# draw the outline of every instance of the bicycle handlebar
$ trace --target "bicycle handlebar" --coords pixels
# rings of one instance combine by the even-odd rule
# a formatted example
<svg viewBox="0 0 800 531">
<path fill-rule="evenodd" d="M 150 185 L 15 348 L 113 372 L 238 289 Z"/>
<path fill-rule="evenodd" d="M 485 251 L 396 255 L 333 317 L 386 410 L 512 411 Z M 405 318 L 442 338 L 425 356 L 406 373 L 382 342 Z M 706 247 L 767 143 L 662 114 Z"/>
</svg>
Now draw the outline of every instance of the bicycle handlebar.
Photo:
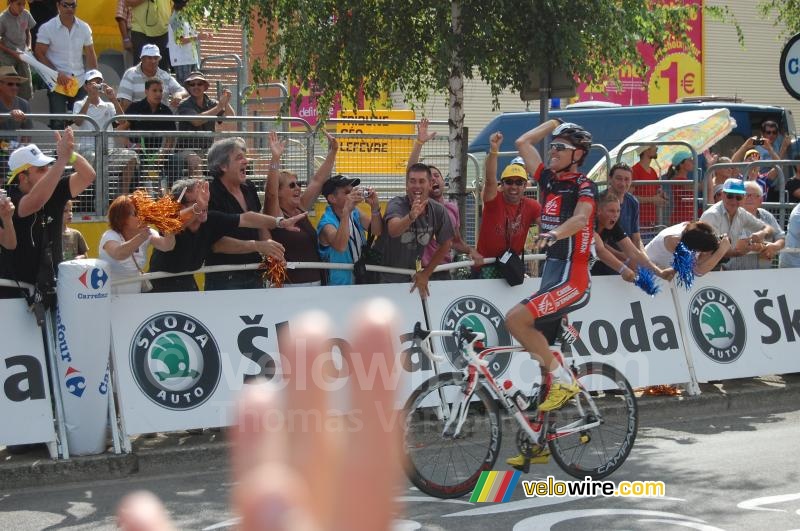
<svg viewBox="0 0 800 531">
<path fill-rule="evenodd" d="M 413 341 L 428 358 L 435 362 L 442 362 L 444 357 L 434 354 L 424 341 L 430 337 L 454 337 L 459 347 L 459 352 L 465 357 L 469 364 L 480 366 L 487 366 L 489 362 L 478 357 L 475 353 L 473 346 L 476 342 L 485 339 L 485 334 L 479 332 L 475 332 L 471 329 L 462 325 L 457 330 L 427 330 L 423 329 L 420 322 L 416 322 L 413 331 Z M 464 342 L 468 343 L 468 348 L 464 348 Z"/>
</svg>

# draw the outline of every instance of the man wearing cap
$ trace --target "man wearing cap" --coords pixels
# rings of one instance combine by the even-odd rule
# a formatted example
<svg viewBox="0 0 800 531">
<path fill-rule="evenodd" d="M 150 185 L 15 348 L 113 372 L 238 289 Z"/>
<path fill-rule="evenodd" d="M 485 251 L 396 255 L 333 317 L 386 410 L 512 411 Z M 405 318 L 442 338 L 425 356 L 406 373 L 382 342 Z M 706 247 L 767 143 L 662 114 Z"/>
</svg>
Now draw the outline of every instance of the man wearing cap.
<svg viewBox="0 0 800 531">
<path fill-rule="evenodd" d="M 20 83 L 24 82 L 25 79 L 18 75 L 14 68 L 10 66 L 0 66 L 0 113 L 10 113 L 10 118 L 0 121 L 0 130 L 32 129 L 33 125 L 30 119 L 26 118 L 26 114 L 30 112 L 30 105 L 28 101 L 18 96 Z M 10 140 L 7 136 L 1 140 L 6 141 Z"/>
<path fill-rule="evenodd" d="M 768 191 L 774 187 L 776 183 L 775 180 L 778 175 L 778 169 L 775 167 L 770 168 L 753 165 L 747 170 L 746 181 L 756 181 L 761 188 L 763 199 L 767 199 Z M 743 162 L 752 163 L 763 159 L 762 154 L 756 147 L 757 137 L 752 137 L 745 140 L 738 150 L 734 154 L 732 158 L 733 162 Z M 778 160 L 780 157 L 773 149 L 769 139 L 763 138 L 763 146 L 771 159 Z"/>
<path fill-rule="evenodd" d="M 725 270 L 768 269 L 772 268 L 772 260 L 785 246 L 785 233 L 773 215 L 768 211 L 762 208 L 762 190 L 757 182 L 747 180 L 744 184 L 746 193 L 744 198 L 741 202 L 741 207 L 752 215 L 772 228 L 772 234 L 765 237 L 764 241 L 753 246 L 759 254 L 752 253 L 731 259 L 725 266 Z"/>
<path fill-rule="evenodd" d="M 0 277 L 7 279 L 39 285 L 42 290 L 53 290 L 57 264 L 62 260 L 63 211 L 68 200 L 75 198 L 95 180 L 96 174 L 91 165 L 80 155 L 74 152 L 74 132 L 68 127 L 60 134 L 56 131 L 56 158 L 44 155 L 36 145 L 30 144 L 16 149 L 9 158 L 9 175 L 8 194 L 16 207 L 13 220 L 17 238 L 17 248 L 11 253 L 0 253 Z M 19 297 L 22 293 L 17 289 L 0 288 L 0 298 Z M 67 165 L 71 165 L 76 171 L 64 179 L 62 176 Z"/>
<path fill-rule="evenodd" d="M 525 166 L 517 163 L 510 163 L 501 174 L 502 185 L 498 188 L 497 175 L 497 157 L 504 137 L 499 131 L 490 136 L 490 150 L 485 163 L 485 183 L 482 191 L 483 211 L 476 250 L 482 257 L 499 257 L 509 250 L 518 255 L 522 253 L 530 226 L 538 221 L 541 213 L 541 205 L 537 200 L 523 196 L 529 180 Z M 489 265 L 481 269 L 481 278 L 501 278 L 495 266 Z"/>
<path fill-rule="evenodd" d="M 128 113 L 128 106 L 133 102 L 143 99 L 145 95 L 145 83 L 148 79 L 155 78 L 161 80 L 163 87 L 163 102 L 168 103 L 170 107 L 176 108 L 179 104 L 188 94 L 170 74 L 158 66 L 161 58 L 161 52 L 158 46 L 154 44 L 145 44 L 141 49 L 141 57 L 139 63 L 125 71 L 119 85 L 118 96 L 123 109 Z"/>
<path fill-rule="evenodd" d="M 84 87 L 87 97 L 76 102 L 73 109 L 74 114 L 88 116 L 96 122 L 101 131 L 105 131 L 109 123 L 113 121 L 116 115 L 124 113 L 113 88 L 103 83 L 104 79 L 100 71 L 94 69 L 87 72 Z M 132 193 L 133 178 L 139 163 L 138 156 L 134 150 L 123 148 L 115 148 L 113 139 L 109 139 L 107 150 L 106 166 L 111 172 L 120 174 L 120 184 L 115 193 Z M 77 151 L 93 164 L 95 163 L 96 137 L 90 136 L 78 137 Z M 74 121 L 76 130 L 91 132 L 96 130 L 93 124 L 81 118 L 76 117 Z M 101 92 L 105 95 L 108 101 L 100 100 Z"/>
<path fill-rule="evenodd" d="M 731 178 L 724 183 L 722 193 L 722 200 L 708 208 L 699 219 L 712 226 L 718 235 L 728 235 L 732 245 L 725 256 L 729 258 L 743 256 L 752 251 L 758 252 L 762 251 L 764 239 L 773 234 L 773 229 L 767 224 L 755 217 L 740 206 L 746 194 L 744 183 L 741 179 Z"/>
<path fill-rule="evenodd" d="M 34 51 L 36 59 L 58 72 L 57 84 L 66 86 L 72 77 L 78 79 L 79 83 L 83 81 L 86 69 L 97 69 L 97 60 L 93 44 L 92 31 L 88 24 L 75 16 L 78 0 L 59 0 L 57 4 L 58 15 L 40 26 Z M 68 96 L 48 90 L 49 109 L 52 114 L 68 114 L 75 102 L 85 96 L 82 86 L 75 96 Z M 50 128 L 57 129 L 63 127 L 64 121 L 53 120 Z"/>
<path fill-rule="evenodd" d="M 317 228 L 320 256 L 325 262 L 353 264 L 360 258 L 366 240 L 364 227 L 369 227 L 370 233 L 377 237 L 382 233 L 382 218 L 377 194 L 373 189 L 361 190 L 353 189 L 360 184 L 360 179 L 347 177 L 343 175 L 336 175 L 327 180 L 322 186 L 322 195 L 328 200 L 328 205 L 319 222 Z M 353 270 L 328 270 L 328 285 L 348 285 L 355 284 Z M 367 215 L 356 206 L 366 199 L 371 211 L 371 215 Z"/>
<path fill-rule="evenodd" d="M 439 265 L 450 251 L 453 234 L 453 229 L 445 207 L 429 198 L 432 180 L 430 168 L 426 165 L 418 163 L 406 169 L 406 195 L 392 198 L 387 205 L 385 215 L 385 225 L 377 246 L 382 251 L 382 265 L 414 270 L 412 290 L 418 289 L 421 297 L 425 298 L 429 296 L 428 283 L 435 267 Z M 434 237 L 440 245 L 427 265 L 423 268 L 421 260 L 425 248 Z M 381 282 L 389 283 L 408 282 L 408 275 L 383 273 L 380 276 Z"/>
<path fill-rule="evenodd" d="M 165 70 L 169 69 L 170 63 L 167 45 L 168 33 L 168 24 L 171 10 L 169 0 L 126 0 L 126 4 L 131 10 L 131 19 L 130 30 L 133 49 L 133 63 L 139 62 L 141 52 L 146 45 L 150 44 L 156 46 L 165 51 L 165 56 L 161 61 L 160 66 Z"/>
<path fill-rule="evenodd" d="M 210 85 L 202 72 L 194 71 L 187 76 L 184 84 L 190 96 L 180 103 L 176 113 L 181 116 L 197 116 L 206 118 L 193 121 L 178 121 L 178 127 L 179 131 L 207 131 L 212 133 L 216 131 L 216 121 L 208 118 L 220 116 L 234 116 L 234 111 L 230 104 L 232 94 L 229 89 L 224 89 L 219 101 L 210 98 L 206 93 Z M 179 137 L 176 150 L 194 150 L 202 154 L 206 152 L 214 140 L 209 136 L 189 136 Z"/>
</svg>

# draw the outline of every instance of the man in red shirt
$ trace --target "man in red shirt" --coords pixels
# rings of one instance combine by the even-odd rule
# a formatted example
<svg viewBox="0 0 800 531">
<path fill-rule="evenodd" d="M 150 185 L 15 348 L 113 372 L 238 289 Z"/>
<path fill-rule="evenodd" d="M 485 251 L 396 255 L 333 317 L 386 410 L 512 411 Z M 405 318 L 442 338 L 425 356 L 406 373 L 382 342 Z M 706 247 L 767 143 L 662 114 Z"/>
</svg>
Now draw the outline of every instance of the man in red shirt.
<svg viewBox="0 0 800 531">
<path fill-rule="evenodd" d="M 509 249 L 517 255 L 522 253 L 530 225 L 538 221 L 541 211 L 540 203 L 523 195 L 528 183 L 527 173 L 523 165 L 513 162 L 506 167 L 501 176 L 502 185 L 499 185 L 496 177 L 498 152 L 503 139 L 501 132 L 495 132 L 490 139 L 490 151 L 485 162 L 485 184 L 482 192 L 483 212 L 478 238 L 477 251 L 482 257 L 499 257 Z M 494 265 L 484 266 L 481 272 L 481 278 L 500 278 Z"/>
<path fill-rule="evenodd" d="M 658 224 L 658 209 L 666 206 L 666 197 L 660 186 L 656 185 L 646 185 L 638 184 L 633 186 L 633 192 L 640 204 L 640 227 L 651 227 Z M 658 181 L 659 177 L 655 169 L 651 167 L 651 163 L 657 158 L 658 149 L 657 146 L 649 146 L 644 148 L 639 157 L 639 162 L 632 167 L 634 181 L 641 181 L 645 180 Z"/>
</svg>

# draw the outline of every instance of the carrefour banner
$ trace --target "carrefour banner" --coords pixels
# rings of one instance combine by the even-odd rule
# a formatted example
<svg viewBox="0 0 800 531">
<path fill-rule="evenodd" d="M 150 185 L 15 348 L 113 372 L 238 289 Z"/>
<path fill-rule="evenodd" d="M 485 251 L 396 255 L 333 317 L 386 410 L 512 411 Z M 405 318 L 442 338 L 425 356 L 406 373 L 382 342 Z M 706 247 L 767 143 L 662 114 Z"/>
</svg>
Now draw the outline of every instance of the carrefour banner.
<svg viewBox="0 0 800 531">
<path fill-rule="evenodd" d="M 349 347 L 347 336 L 352 312 L 366 299 L 385 296 L 396 304 L 402 317 L 395 352 L 409 350 L 414 322 L 423 320 L 422 306 L 416 293 L 409 293 L 409 284 L 367 285 L 202 292 L 196 293 L 152 293 L 112 296 L 111 310 L 114 364 L 125 432 L 131 434 L 229 425 L 233 422 L 232 411 L 236 396 L 247 379 L 259 375 L 280 382 L 280 375 L 297 369 L 291 360 L 284 366 L 278 353 L 277 336 L 279 330 L 289 326 L 292 318 L 308 310 L 321 310 L 331 317 L 333 324 L 330 345 L 339 370 L 341 366 L 340 352 Z M 399 383 L 399 395 L 404 398 L 423 378 L 407 374 Z M 330 386 L 338 399 L 345 400 L 347 378 L 342 376 Z M 359 373 L 358 378 L 381 377 L 379 371 L 369 374 Z"/>
<path fill-rule="evenodd" d="M 570 314 L 570 322 L 579 332 L 579 340 L 564 350 L 566 363 L 580 365 L 590 360 L 611 364 L 624 374 L 633 386 L 640 386 L 688 382 L 690 378 L 686 359 L 682 346 L 678 321 L 672 298 L 666 285 L 661 294 L 651 298 L 634 286 L 615 277 L 593 277 L 590 302 L 587 306 Z M 431 323 L 433 328 L 450 329 L 463 325 L 485 333 L 488 346 L 516 344 L 505 327 L 504 316 L 510 308 L 538 290 L 540 279 L 527 279 L 522 285 L 510 288 L 504 280 L 476 280 L 434 283 L 429 303 Z M 500 382 L 508 378 L 526 393 L 539 378 L 540 368 L 526 352 L 499 355 L 492 360 L 489 367 Z M 437 338 L 436 350 L 444 353 L 453 365 L 460 367 L 465 363 L 457 354 L 452 338 Z M 428 369 L 430 364 L 423 360 L 421 369 Z"/>
<path fill-rule="evenodd" d="M 707 275 L 697 280 L 691 292 L 681 292 L 678 297 L 684 314 L 698 381 L 720 380 L 761 375 L 800 372 L 800 288 L 797 284 L 797 269 L 778 269 L 773 270 L 720 272 Z"/>
<path fill-rule="evenodd" d="M 0 303 L 0 363 L 0 423 L 0 445 L 11 445 L 55 441 L 55 436 L 43 342 L 42 330 L 36 323 L 34 316 L 29 312 L 24 299 L 2 299 Z"/>
</svg>

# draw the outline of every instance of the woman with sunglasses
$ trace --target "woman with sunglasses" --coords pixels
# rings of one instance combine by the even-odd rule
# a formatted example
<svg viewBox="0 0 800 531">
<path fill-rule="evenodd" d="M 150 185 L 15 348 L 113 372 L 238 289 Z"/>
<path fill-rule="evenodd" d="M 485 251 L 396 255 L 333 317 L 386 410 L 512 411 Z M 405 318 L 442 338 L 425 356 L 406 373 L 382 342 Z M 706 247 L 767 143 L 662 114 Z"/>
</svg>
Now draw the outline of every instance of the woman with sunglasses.
<svg viewBox="0 0 800 531">
<path fill-rule="evenodd" d="M 329 150 L 325 160 L 310 180 L 304 191 L 296 174 L 285 170 L 280 172 L 280 159 L 286 147 L 286 140 L 281 141 L 275 131 L 269 132 L 269 142 L 272 155 L 265 192 L 265 202 L 263 212 L 279 219 L 289 218 L 308 211 L 312 209 L 322 189 L 323 185 L 330 177 L 338 149 L 338 141 L 323 129 L 323 132 L 329 143 Z M 281 229 L 272 230 L 272 238 L 283 245 L 285 249 L 285 261 L 290 262 L 322 262 L 319 252 L 317 232 L 307 217 L 295 225 L 301 230 L 293 232 Z M 289 269 L 286 286 L 306 286 L 321 285 L 325 276 L 320 269 Z"/>
</svg>

